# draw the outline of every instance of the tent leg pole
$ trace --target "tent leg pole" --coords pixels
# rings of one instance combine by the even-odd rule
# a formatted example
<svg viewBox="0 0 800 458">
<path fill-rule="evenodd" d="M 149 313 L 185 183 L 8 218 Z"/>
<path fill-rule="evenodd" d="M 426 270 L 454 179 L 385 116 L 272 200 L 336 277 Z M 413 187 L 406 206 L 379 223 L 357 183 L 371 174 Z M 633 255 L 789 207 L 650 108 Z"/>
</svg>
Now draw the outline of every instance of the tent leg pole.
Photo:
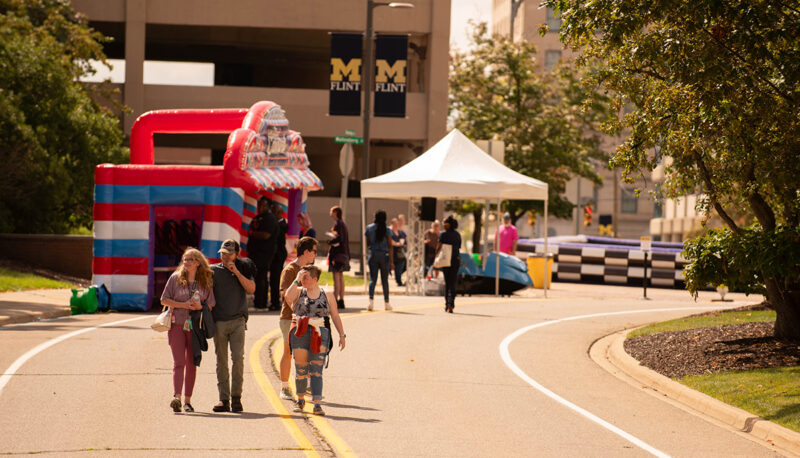
<svg viewBox="0 0 800 458">
<path fill-rule="evenodd" d="M 548 249 L 549 251 L 548 242 L 548 199 L 545 199 L 544 204 L 544 264 L 544 281 L 543 285 L 544 291 L 544 297 L 547 298 L 548 284 L 547 285 L 548 275 Z"/>
<path fill-rule="evenodd" d="M 366 199 L 363 196 L 361 199 L 361 227 L 362 249 L 362 265 L 361 265 L 364 282 L 365 293 L 368 293 L 367 270 L 367 265 L 366 261 L 367 255 L 367 251 L 366 236 L 364 235 L 364 231 L 366 224 L 366 216 L 365 211 L 366 207 L 365 202 Z"/>
<path fill-rule="evenodd" d="M 495 243 L 496 265 L 495 291 L 495 295 L 499 297 L 499 269 L 500 271 L 499 240 L 496 239 L 499 235 L 499 225 L 501 220 L 500 207 L 502 199 L 498 198 L 497 203 L 497 214 L 498 230 L 496 234 Z"/>
</svg>

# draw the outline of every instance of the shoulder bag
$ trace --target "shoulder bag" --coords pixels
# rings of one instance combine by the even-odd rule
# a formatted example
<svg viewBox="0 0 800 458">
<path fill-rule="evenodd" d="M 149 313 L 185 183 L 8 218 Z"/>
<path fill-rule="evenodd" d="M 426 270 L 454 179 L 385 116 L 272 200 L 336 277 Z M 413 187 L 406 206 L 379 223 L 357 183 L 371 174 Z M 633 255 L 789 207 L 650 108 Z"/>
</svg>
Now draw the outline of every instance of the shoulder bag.
<svg viewBox="0 0 800 458">
<path fill-rule="evenodd" d="M 171 326 L 172 310 L 170 307 L 164 306 L 161 314 L 159 314 L 151 325 L 152 329 L 158 332 L 164 332 L 169 331 Z"/>
<path fill-rule="evenodd" d="M 447 243 L 443 243 L 439 251 L 434 260 L 433 267 L 436 268 L 441 268 L 450 267 L 452 258 L 452 245 Z"/>
</svg>

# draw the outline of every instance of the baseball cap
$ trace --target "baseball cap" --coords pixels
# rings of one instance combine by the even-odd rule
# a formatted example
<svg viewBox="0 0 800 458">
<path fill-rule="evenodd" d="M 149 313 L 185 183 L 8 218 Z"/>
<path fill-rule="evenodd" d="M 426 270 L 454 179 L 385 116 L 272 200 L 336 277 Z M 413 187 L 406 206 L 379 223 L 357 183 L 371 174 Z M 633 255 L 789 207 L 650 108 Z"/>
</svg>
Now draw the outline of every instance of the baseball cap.
<svg viewBox="0 0 800 458">
<path fill-rule="evenodd" d="M 221 247 L 218 253 L 234 254 L 238 254 L 240 250 L 240 247 L 238 242 L 232 239 L 228 239 L 223 242 Z"/>
<path fill-rule="evenodd" d="M 511 217 L 511 215 L 507 212 L 503 214 L 503 219 L 510 219 Z"/>
</svg>

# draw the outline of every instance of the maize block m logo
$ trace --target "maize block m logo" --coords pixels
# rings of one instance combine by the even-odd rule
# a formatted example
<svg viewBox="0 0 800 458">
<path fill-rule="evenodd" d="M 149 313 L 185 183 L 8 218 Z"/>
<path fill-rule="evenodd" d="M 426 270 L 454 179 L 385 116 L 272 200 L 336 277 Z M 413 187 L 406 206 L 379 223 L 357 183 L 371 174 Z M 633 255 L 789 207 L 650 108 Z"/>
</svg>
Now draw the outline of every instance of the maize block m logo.
<svg viewBox="0 0 800 458">
<path fill-rule="evenodd" d="M 350 59 L 346 64 L 341 58 L 331 58 L 331 72 L 330 81 L 343 81 L 345 76 L 347 76 L 347 80 L 351 82 L 360 82 L 361 75 L 360 71 L 361 63 L 361 58 L 356 58 Z"/>
<path fill-rule="evenodd" d="M 377 68 L 376 83 L 384 83 L 388 82 L 389 78 L 393 78 L 394 83 L 402 84 L 406 83 L 406 68 L 407 60 L 396 60 L 394 64 L 390 66 L 386 60 L 377 58 L 376 63 Z"/>
</svg>

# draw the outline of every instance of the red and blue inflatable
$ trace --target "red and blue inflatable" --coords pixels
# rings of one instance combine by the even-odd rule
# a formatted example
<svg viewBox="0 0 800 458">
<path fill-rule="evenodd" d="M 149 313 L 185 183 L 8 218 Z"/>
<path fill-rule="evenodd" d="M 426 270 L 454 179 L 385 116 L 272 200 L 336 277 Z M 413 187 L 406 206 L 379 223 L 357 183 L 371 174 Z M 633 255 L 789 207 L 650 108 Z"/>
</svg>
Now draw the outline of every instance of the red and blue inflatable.
<svg viewBox="0 0 800 458">
<path fill-rule="evenodd" d="M 240 241 L 245 256 L 250 222 L 256 213 L 256 203 L 261 196 L 267 196 L 283 206 L 289 227 L 287 241 L 294 240 L 299 231 L 295 215 L 304 210 L 307 192 L 322 189 L 322 182 L 310 169 L 303 141 L 299 133 L 292 131 L 281 107 L 273 102 L 260 101 L 248 109 L 161 110 L 145 113 L 134 123 L 131 134 L 131 163 L 124 165 L 100 164 L 95 171 L 93 284 L 105 284 L 111 294 L 111 308 L 118 310 L 148 310 L 161 293 L 166 280 L 179 262 L 183 250 L 188 246 L 198 247 L 211 262 L 216 262 L 222 241 L 231 238 Z M 172 165 L 154 165 L 153 133 L 230 133 L 222 166 Z"/>
</svg>

